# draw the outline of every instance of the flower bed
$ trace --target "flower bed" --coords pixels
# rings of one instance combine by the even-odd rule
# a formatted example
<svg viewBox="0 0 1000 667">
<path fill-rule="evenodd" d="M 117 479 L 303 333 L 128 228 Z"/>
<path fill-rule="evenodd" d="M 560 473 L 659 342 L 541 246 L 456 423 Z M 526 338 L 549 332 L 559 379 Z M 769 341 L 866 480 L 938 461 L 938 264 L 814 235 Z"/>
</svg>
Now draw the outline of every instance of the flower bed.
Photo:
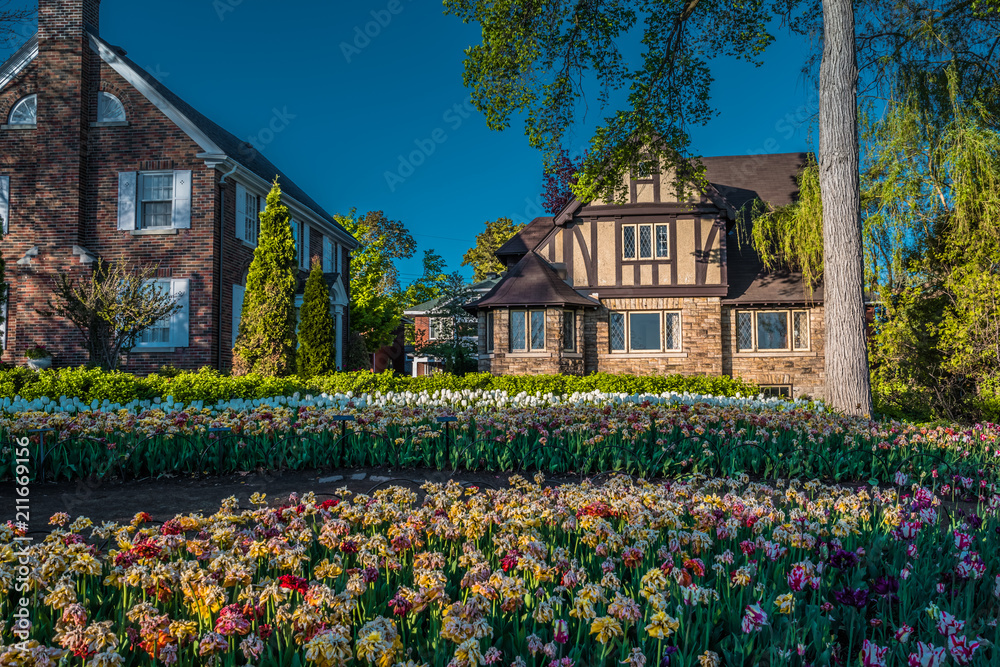
<svg viewBox="0 0 1000 667">
<path fill-rule="evenodd" d="M 11 620 L 20 596 L 28 598 L 30 642 L 16 647 L 11 622 L 3 629 L 0 665 L 50 665 L 66 654 L 95 665 L 193 664 L 442 666 L 501 665 L 565 667 L 615 665 L 885 665 L 998 664 L 996 620 L 1000 611 L 1000 497 L 992 487 L 974 511 L 949 510 L 926 488 L 857 490 L 796 482 L 775 486 L 748 483 L 745 477 L 653 485 L 616 478 L 602 488 L 584 484 L 547 488 L 515 478 L 512 489 L 497 492 L 429 485 L 423 504 L 413 492 L 396 487 L 365 496 L 321 499 L 309 494 L 273 508 L 255 496 L 253 509 L 239 509 L 232 499 L 214 516 L 180 516 L 156 526 L 140 513 L 130 525 L 101 525 L 57 515 L 52 533 L 26 549 L 27 588 L 14 593 L 20 543 L 11 527 L 0 528 L 0 614 Z"/>
<path fill-rule="evenodd" d="M 816 477 L 838 481 L 895 481 L 898 473 L 930 484 L 938 474 L 976 498 L 978 485 L 996 477 L 1000 459 L 1000 426 L 983 424 L 972 428 L 924 427 L 843 417 L 804 403 L 682 395 L 650 396 L 591 394 L 568 397 L 509 395 L 498 392 L 447 392 L 427 396 L 399 394 L 232 402 L 214 407 L 168 403 L 79 411 L 20 412 L 0 415 L 0 442 L 27 435 L 32 441 L 32 479 L 61 480 L 112 476 L 126 479 L 172 473 L 227 473 L 237 471 L 369 466 L 506 471 L 538 470 L 550 473 L 592 474 L 616 470 L 647 477 L 675 477 L 693 473 L 722 474 L 741 472 L 770 477 Z M 12 479 L 14 458 L 8 450 L 0 460 L 0 479 Z"/>
</svg>

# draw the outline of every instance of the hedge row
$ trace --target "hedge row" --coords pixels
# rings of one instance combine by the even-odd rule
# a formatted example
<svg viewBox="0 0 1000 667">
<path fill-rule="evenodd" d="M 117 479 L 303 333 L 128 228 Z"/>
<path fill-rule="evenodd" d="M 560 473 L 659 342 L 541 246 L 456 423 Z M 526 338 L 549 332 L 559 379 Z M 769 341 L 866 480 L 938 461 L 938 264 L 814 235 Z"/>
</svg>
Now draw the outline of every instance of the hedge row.
<svg viewBox="0 0 1000 667">
<path fill-rule="evenodd" d="M 581 377 L 560 375 L 532 376 L 495 376 L 485 373 L 456 376 L 444 374 L 416 378 L 385 373 L 377 374 L 369 372 L 340 373 L 304 380 L 295 377 L 273 378 L 252 375 L 240 377 L 227 376 L 209 368 L 200 371 L 150 375 L 142 377 L 120 372 L 82 368 L 39 371 L 22 368 L 0 370 L 0 398 L 20 397 L 29 400 L 45 397 L 56 399 L 63 396 L 89 401 L 106 399 L 117 403 L 171 396 L 178 401 L 204 400 L 255 399 L 294 394 L 395 392 L 476 389 L 491 389 L 515 392 L 566 394 L 598 390 L 611 392 L 640 393 L 686 392 L 721 396 L 756 395 L 760 390 L 755 384 L 724 376 L 643 376 L 596 374 Z"/>
</svg>

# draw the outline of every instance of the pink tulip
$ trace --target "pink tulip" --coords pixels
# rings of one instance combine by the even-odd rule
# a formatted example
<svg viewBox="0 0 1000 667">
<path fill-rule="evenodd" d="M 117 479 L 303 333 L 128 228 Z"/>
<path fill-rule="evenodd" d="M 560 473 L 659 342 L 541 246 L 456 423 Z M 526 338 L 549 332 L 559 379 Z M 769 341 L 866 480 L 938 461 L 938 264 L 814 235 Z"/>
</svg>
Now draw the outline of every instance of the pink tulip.
<svg viewBox="0 0 1000 667">
<path fill-rule="evenodd" d="M 908 659 L 908 667 L 941 667 L 948 655 L 944 647 L 936 647 L 930 644 L 926 644 L 922 642 L 917 642 L 917 652 L 909 654 Z"/>
</svg>

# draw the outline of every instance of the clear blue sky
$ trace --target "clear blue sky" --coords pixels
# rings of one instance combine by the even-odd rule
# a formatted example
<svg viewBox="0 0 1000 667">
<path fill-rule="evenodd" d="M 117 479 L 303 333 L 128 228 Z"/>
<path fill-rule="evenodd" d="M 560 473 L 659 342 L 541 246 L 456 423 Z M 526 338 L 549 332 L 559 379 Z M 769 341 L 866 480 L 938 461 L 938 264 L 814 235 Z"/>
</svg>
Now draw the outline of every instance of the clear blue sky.
<svg viewBox="0 0 1000 667">
<path fill-rule="evenodd" d="M 287 126 L 261 150 L 330 212 L 382 210 L 391 218 L 402 220 L 418 242 L 417 256 L 401 265 L 404 284 L 419 274 L 422 251 L 433 247 L 455 270 L 486 221 L 505 216 L 524 222 L 540 214 L 541 155 L 529 147 L 520 124 L 502 133 L 492 132 L 471 105 L 462 78 L 463 49 L 478 42 L 476 28 L 444 14 L 437 0 L 398 0 L 398 14 L 386 12 L 391 0 L 305 1 L 265 2 L 261 0 L 174 0 L 169 3 L 128 0 L 102 0 L 101 34 L 203 113 L 242 138 L 269 139 L 261 134 L 277 112 L 288 117 Z M 713 101 L 720 114 L 706 127 L 692 128 L 694 150 L 705 156 L 812 150 L 811 118 L 816 109 L 814 88 L 799 73 L 809 45 L 778 31 L 779 41 L 765 54 L 766 64 L 760 68 L 729 60 L 716 62 Z M 400 158 L 419 150 L 418 141 L 429 154 L 412 172 L 400 168 Z M 580 135 L 571 148 L 584 147 L 587 138 Z M 386 23 L 375 30 L 373 11 Z M 374 37 L 358 38 L 367 26 Z M 387 180 L 387 172 L 406 176 Z M 591 117 L 601 115 L 594 102 Z"/>
</svg>

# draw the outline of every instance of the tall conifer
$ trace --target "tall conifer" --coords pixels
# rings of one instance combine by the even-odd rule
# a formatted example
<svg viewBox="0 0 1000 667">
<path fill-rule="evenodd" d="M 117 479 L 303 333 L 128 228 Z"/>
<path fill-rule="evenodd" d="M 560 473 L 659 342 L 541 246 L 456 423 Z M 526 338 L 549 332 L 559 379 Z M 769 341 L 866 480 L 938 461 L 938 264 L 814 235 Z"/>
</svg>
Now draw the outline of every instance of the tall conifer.
<svg viewBox="0 0 1000 667">
<path fill-rule="evenodd" d="M 300 311 L 299 342 L 296 358 L 299 377 L 306 378 L 323 375 L 336 370 L 335 346 L 336 342 L 335 323 L 330 310 L 330 296 L 320 263 L 315 263 L 306 282 L 302 307 Z"/>
<path fill-rule="evenodd" d="M 267 198 L 266 210 L 260 214 L 260 233 L 248 275 L 238 336 L 233 353 L 233 374 L 238 375 L 257 373 L 267 376 L 283 376 L 295 373 L 295 293 L 297 277 L 297 257 L 288 208 L 282 204 L 280 188 L 276 179 Z"/>
</svg>

